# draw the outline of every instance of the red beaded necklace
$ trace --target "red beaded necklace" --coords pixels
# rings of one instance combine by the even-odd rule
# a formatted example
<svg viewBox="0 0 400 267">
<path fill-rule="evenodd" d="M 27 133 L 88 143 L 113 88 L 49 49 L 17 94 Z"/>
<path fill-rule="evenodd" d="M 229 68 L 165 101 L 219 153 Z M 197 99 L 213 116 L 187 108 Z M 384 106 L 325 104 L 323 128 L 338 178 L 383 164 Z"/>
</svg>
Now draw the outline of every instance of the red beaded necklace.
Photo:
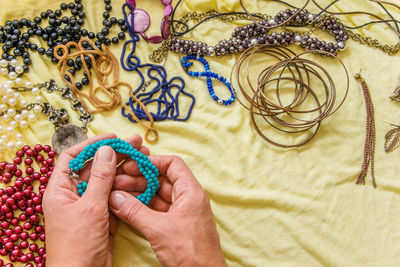
<svg viewBox="0 0 400 267">
<path fill-rule="evenodd" d="M 16 152 L 16 156 L 13 160 L 14 163 L 0 162 L 0 181 L 7 185 L 15 178 L 14 184 L 0 189 L 0 235 L 1 239 L 0 248 L 0 255 L 4 257 L 8 255 L 10 261 L 24 263 L 26 267 L 34 267 L 33 262 L 39 267 L 45 266 L 46 252 L 45 247 L 34 242 L 39 240 L 45 242 L 45 227 L 43 221 L 42 200 L 45 189 L 54 167 L 55 162 L 56 152 L 52 150 L 50 146 L 35 145 L 34 148 L 27 146 Z M 34 164 L 40 167 L 40 171 L 35 171 Z M 5 264 L 3 259 L 0 259 L 0 267 Z M 23 172 L 19 165 L 24 165 L 25 170 Z M 12 262 L 5 265 L 9 267 L 13 266 Z"/>
</svg>

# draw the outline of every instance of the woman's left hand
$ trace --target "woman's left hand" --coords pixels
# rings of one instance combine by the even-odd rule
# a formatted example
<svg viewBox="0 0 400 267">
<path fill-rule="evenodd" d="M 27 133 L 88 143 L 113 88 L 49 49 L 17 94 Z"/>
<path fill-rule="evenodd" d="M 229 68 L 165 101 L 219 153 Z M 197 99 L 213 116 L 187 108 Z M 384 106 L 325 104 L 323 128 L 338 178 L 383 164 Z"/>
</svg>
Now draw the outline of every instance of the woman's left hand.
<svg viewBox="0 0 400 267">
<path fill-rule="evenodd" d="M 93 137 L 67 150 L 60 155 L 44 195 L 43 205 L 46 229 L 46 266 L 112 266 L 112 257 L 113 239 L 117 226 L 117 220 L 108 210 L 109 195 L 116 175 L 116 165 L 123 159 L 123 155 L 117 155 L 111 147 L 104 146 L 98 150 L 92 162 L 80 172 L 80 177 L 88 182 L 87 190 L 81 198 L 77 193 L 76 183 L 69 179 L 68 172 L 69 162 L 74 158 L 88 145 L 103 139 L 116 138 L 115 134 L 108 134 Z M 138 135 L 125 140 L 145 154 L 149 154 L 149 150 L 142 146 L 142 138 Z"/>
</svg>

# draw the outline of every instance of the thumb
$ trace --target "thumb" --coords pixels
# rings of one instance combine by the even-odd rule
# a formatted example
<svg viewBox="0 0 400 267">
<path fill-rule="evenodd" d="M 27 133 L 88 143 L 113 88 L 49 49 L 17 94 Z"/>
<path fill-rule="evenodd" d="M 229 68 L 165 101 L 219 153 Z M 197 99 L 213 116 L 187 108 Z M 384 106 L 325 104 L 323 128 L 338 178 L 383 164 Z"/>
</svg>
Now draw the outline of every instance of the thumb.
<svg viewBox="0 0 400 267">
<path fill-rule="evenodd" d="M 135 197 L 128 193 L 123 191 L 113 191 L 110 196 L 110 206 L 111 210 L 117 217 L 141 232 L 147 239 L 159 229 L 156 225 L 161 221 L 159 219 L 160 215 L 157 211 L 152 210 Z"/>
<path fill-rule="evenodd" d="M 109 195 L 115 178 L 116 172 L 116 153 L 111 147 L 107 146 L 103 146 L 98 149 L 95 155 L 92 165 L 90 173 L 90 177 L 88 183 L 86 191 L 83 197 L 91 200 L 102 201 L 108 201 Z"/>
</svg>

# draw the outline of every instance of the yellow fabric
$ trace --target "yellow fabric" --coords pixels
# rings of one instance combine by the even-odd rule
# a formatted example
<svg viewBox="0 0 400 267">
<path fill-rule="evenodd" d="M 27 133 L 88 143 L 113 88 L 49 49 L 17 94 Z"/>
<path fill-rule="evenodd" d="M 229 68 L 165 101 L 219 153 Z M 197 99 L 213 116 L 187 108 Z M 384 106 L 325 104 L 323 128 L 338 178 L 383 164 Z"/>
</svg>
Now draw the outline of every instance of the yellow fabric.
<svg viewBox="0 0 400 267">
<path fill-rule="evenodd" d="M 348 98 L 342 108 L 333 116 L 324 121 L 318 134 L 309 144 L 297 149 L 282 149 L 269 145 L 258 136 L 250 121 L 249 115 L 237 102 L 231 107 L 221 106 L 211 101 L 203 79 L 191 79 L 183 72 L 179 62 L 181 56 L 170 52 L 166 66 L 170 76 L 182 74 L 187 84 L 186 90 L 196 96 L 196 104 L 189 122 L 162 122 L 155 124 L 160 132 L 159 143 L 149 146 L 153 154 L 176 154 L 183 157 L 209 195 L 220 235 L 223 251 L 229 266 L 396 266 L 400 261 L 400 224 L 398 219 L 400 212 L 399 150 L 387 155 L 383 149 L 384 135 L 391 127 L 389 123 L 399 123 L 400 105 L 391 102 L 388 97 L 397 84 L 400 73 L 398 69 L 398 55 L 391 57 L 376 49 L 366 47 L 349 40 L 346 50 L 339 55 L 348 68 L 350 75 L 350 90 Z M 360 69 L 370 89 L 376 113 L 376 174 L 378 189 L 373 189 L 369 180 L 366 186 L 356 186 L 354 182 L 361 168 L 365 130 L 365 108 L 361 85 L 352 78 Z M 153 266 L 158 264 L 148 242 L 121 222 L 115 242 L 114 266 Z M 26 0 L 10 1 L 2 0 L 0 18 L 2 24 L 8 19 L 27 17 L 31 18 L 46 9 L 57 9 L 62 0 Z M 120 115 L 120 109 L 95 116 L 90 126 L 90 135 L 115 132 L 122 138 L 144 131 L 138 125 L 130 123 Z M 212 9 L 224 12 L 241 9 L 237 0 L 186 0 L 177 11 L 177 18 L 189 11 L 203 12 Z M 228 38 L 236 25 L 213 21 L 202 26 L 184 38 L 200 40 L 214 45 L 220 38 Z M 45 58 L 32 53 L 33 67 L 28 76 L 34 83 L 54 78 L 61 84 L 56 67 Z M 53 129 L 46 118 L 42 118 L 24 133 L 25 144 L 50 143 Z M 87 22 L 84 26 L 97 33 L 102 27 L 103 0 L 84 0 Z M 152 23 L 147 35 L 158 34 L 163 9 L 159 0 L 137 0 L 137 7 L 147 10 L 151 15 Z M 341 1 L 335 7 L 345 11 L 354 10 L 366 10 L 385 16 L 376 4 L 362 0 Z M 397 40 L 384 24 L 368 27 L 359 32 L 393 44 Z M 272 15 L 284 8 L 280 5 L 266 1 L 245 0 L 245 4 L 251 12 L 255 10 Z M 234 56 L 208 60 L 212 69 L 227 77 L 234 62 Z M 335 61 L 314 57 L 327 67 L 339 85 L 344 77 Z M 158 47 L 141 41 L 136 54 L 146 63 L 152 50 Z M 65 106 L 70 112 L 73 123 L 80 124 L 68 105 L 56 95 L 45 94 L 46 99 L 58 107 Z M 121 17 L 121 0 L 113 0 L 112 16 Z M 122 80 L 136 84 L 138 78 L 133 74 L 122 71 Z M 359 24 L 368 20 L 365 16 L 354 16 L 345 22 Z M 119 57 L 122 45 L 112 46 L 112 51 Z M 216 82 L 216 91 L 224 94 L 226 89 Z M 400 11 L 388 6 L 389 10 L 400 19 Z M 297 6 L 305 1 L 290 1 Z M 341 84 L 337 90 L 343 93 L 344 88 Z M 324 6 L 329 2 L 317 1 Z M 125 92 L 122 99 L 126 100 L 128 96 Z"/>
</svg>

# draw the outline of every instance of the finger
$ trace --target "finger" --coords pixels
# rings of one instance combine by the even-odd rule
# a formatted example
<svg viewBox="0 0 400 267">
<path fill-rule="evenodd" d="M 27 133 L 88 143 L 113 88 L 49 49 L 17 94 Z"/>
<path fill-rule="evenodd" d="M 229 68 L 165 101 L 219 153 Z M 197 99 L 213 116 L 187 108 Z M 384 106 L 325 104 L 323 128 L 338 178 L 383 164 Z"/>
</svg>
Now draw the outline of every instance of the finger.
<svg viewBox="0 0 400 267">
<path fill-rule="evenodd" d="M 184 180 L 193 185 L 200 186 L 193 174 L 181 157 L 177 156 L 149 156 L 152 163 L 156 166 L 159 171 L 160 175 L 165 176 L 173 185 L 179 180 Z"/>
<path fill-rule="evenodd" d="M 64 173 L 64 168 L 69 165 L 69 162 L 73 159 L 70 155 L 63 153 L 58 157 L 57 163 L 51 176 L 49 180 L 48 185 L 46 189 L 47 194 L 49 194 L 53 192 L 57 193 L 59 189 L 64 189 L 73 192 L 74 190 L 74 183 L 69 178 L 68 173 Z"/>
<path fill-rule="evenodd" d="M 117 175 L 114 183 L 113 188 L 115 190 L 120 190 L 134 192 L 132 191 L 143 192 L 146 190 L 147 186 L 147 180 L 143 177 L 145 176 L 135 177 L 125 174 L 119 174 L 121 175 Z"/>
<path fill-rule="evenodd" d="M 159 195 L 155 195 L 149 203 L 149 207 L 156 211 L 161 212 L 167 212 L 169 209 L 171 205 L 171 203 L 169 203 L 162 199 Z"/>
<path fill-rule="evenodd" d="M 94 158 L 92 166 L 91 173 L 85 194 L 84 194 L 83 198 L 92 201 L 108 201 L 109 196 L 115 176 L 116 168 L 116 153 L 111 147 L 107 146 L 101 146 L 97 151 Z"/>
<path fill-rule="evenodd" d="M 125 161 L 122 160 L 120 161 L 119 162 L 117 170 L 117 174 L 122 174 L 126 172 L 123 169 L 123 165 L 127 163 L 125 162 L 131 162 L 129 161 L 135 162 L 135 161 L 128 157 L 125 157 L 124 159 Z M 145 146 L 143 146 L 139 148 L 139 152 L 140 152 L 145 155 L 150 155 L 150 150 Z"/>
<path fill-rule="evenodd" d="M 134 147 L 134 148 L 139 149 L 142 147 L 143 140 L 141 136 L 139 135 L 136 135 L 129 137 L 124 140 L 127 142 Z M 119 163 L 123 160 L 129 157 L 127 155 L 118 153 L 117 162 L 118 163 Z"/>
<path fill-rule="evenodd" d="M 158 212 L 153 210 L 146 206 L 136 198 L 128 193 L 123 191 L 113 191 L 110 196 L 110 207 L 113 213 L 119 218 L 130 225 L 138 230 L 149 240 L 149 236 L 157 234 L 160 228 L 158 227 L 162 224 L 163 219 L 162 214 Z"/>
<path fill-rule="evenodd" d="M 169 209 L 171 205 L 171 203 L 169 203 L 162 199 L 159 195 L 155 195 L 149 203 L 148 207 L 149 207 L 154 210 L 160 212 L 167 212 Z M 129 192 L 129 194 L 137 198 L 141 193 L 142 192 Z"/>
<path fill-rule="evenodd" d="M 134 176 L 126 174 L 117 175 L 113 186 L 113 190 L 120 190 L 128 192 L 144 192 L 147 187 L 147 181 L 143 175 L 139 176 Z M 171 198 L 173 186 L 166 177 L 162 176 L 158 178 L 160 185 L 158 193 L 162 199 L 171 204 Z"/>
<path fill-rule="evenodd" d="M 138 149 L 139 147 L 140 149 L 143 142 L 143 141 L 140 135 L 136 135 L 129 137 L 124 141 L 126 141 L 134 147 Z M 90 163 L 87 163 L 84 169 L 80 171 L 80 173 L 84 180 L 86 179 L 87 181 L 87 177 L 90 177 L 90 172 L 92 164 L 92 161 L 88 162 Z M 124 154 L 118 153 L 117 156 L 117 164 L 118 164 L 122 162 L 126 159 L 128 158 L 128 156 Z M 116 138 L 115 136 L 112 138 Z"/>
<path fill-rule="evenodd" d="M 144 146 L 141 146 L 139 150 L 139 152 L 140 152 L 145 155 L 149 156 L 150 155 L 150 151 L 148 147 Z"/>
</svg>

